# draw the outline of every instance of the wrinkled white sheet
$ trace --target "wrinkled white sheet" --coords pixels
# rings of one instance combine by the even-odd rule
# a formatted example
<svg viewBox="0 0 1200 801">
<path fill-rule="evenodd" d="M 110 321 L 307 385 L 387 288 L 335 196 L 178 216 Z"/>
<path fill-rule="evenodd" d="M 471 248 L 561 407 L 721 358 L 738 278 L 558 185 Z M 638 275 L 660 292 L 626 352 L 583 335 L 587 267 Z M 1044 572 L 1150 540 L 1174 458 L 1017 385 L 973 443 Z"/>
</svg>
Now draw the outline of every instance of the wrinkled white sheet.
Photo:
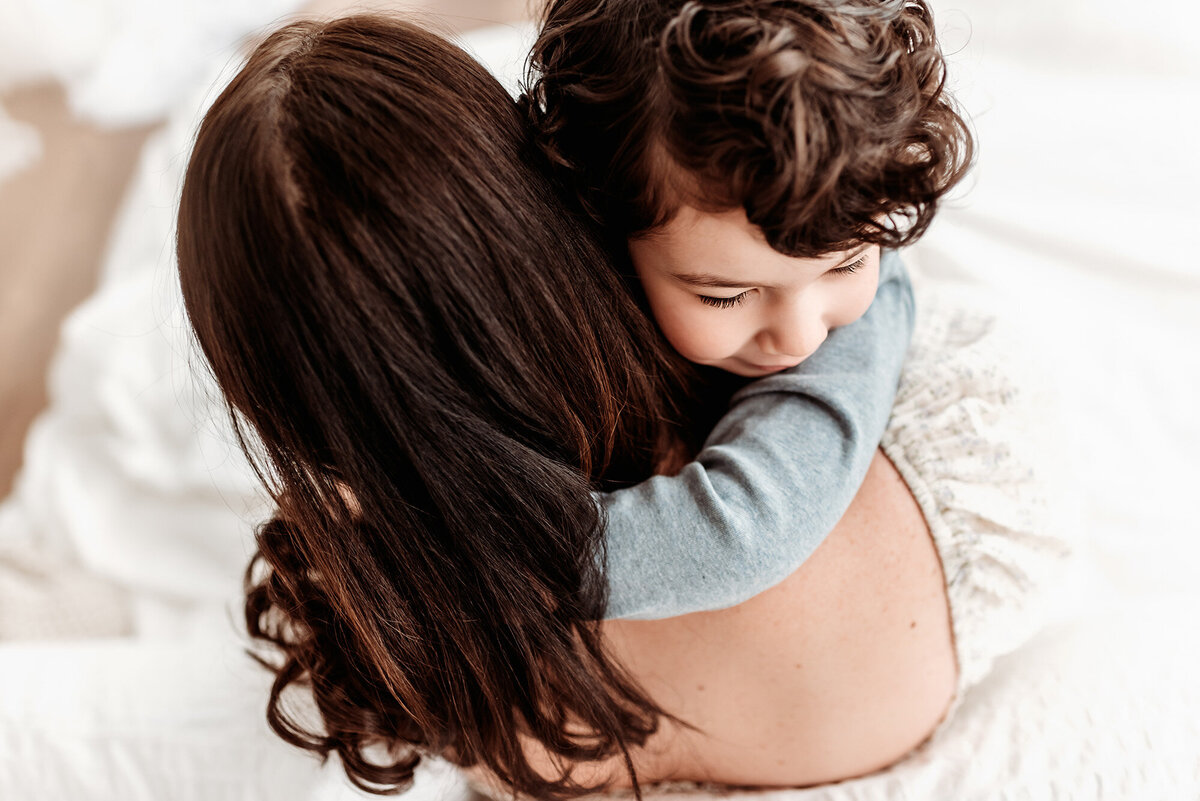
<svg viewBox="0 0 1200 801">
<path fill-rule="evenodd" d="M 180 95 L 193 89 L 215 54 L 225 50 L 241 36 L 299 8 L 303 0 L 170 0 L 5 0 L 0 6 L 0 88 L 54 78 L 65 87 L 69 105 L 77 116 L 100 125 L 119 126 L 156 121 L 177 105 Z M 0 106 L 0 180 L 31 162 L 39 153 L 35 131 L 25 126 L 13 126 Z"/>
<path fill-rule="evenodd" d="M 963 706 L 955 723 L 911 760 L 879 775 L 830 787 L 774 794 L 808 801 L 909 798 L 1179 798 L 1200 796 L 1200 681 L 1195 676 L 1200 640 L 1193 621 L 1200 599 L 1191 581 L 1200 551 L 1200 529 L 1190 508 L 1200 425 L 1194 410 L 1200 384 L 1200 266 L 1193 252 L 1200 164 L 1192 133 L 1200 122 L 1200 69 L 1192 42 L 1200 11 L 1186 0 L 1167 0 L 1142 18 L 1114 0 L 961 1 L 935 3 L 947 49 L 956 50 L 954 86 L 976 121 L 981 151 L 976 177 L 909 257 L 931 281 L 973 283 L 1009 300 L 1054 357 L 1064 398 L 1077 412 L 1075 463 L 1081 508 L 1092 546 L 1089 574 L 1078 576 L 1077 607 L 1040 638 L 1008 658 Z M 207 80 L 148 146 L 110 247 L 101 288 L 67 320 L 51 377 L 52 407 L 34 424 L 17 488 L 0 508 L 0 542 L 47 541 L 129 588 L 138 598 L 138 637 L 124 642 L 0 645 L 0 682 L 21 692 L 0 693 L 0 799 L 329 799 L 348 794 L 335 764 L 323 770 L 273 740 L 261 725 L 265 681 L 237 655 L 233 628 L 239 577 L 249 551 L 249 530 L 266 509 L 221 420 L 219 404 L 187 342 L 171 266 L 171 217 L 189 136 L 211 81 Z M 496 29 L 475 37 L 476 50 L 508 77 L 519 71 L 526 30 Z M 449 798 L 462 792 L 452 780 L 432 777 L 423 792 Z"/>
</svg>

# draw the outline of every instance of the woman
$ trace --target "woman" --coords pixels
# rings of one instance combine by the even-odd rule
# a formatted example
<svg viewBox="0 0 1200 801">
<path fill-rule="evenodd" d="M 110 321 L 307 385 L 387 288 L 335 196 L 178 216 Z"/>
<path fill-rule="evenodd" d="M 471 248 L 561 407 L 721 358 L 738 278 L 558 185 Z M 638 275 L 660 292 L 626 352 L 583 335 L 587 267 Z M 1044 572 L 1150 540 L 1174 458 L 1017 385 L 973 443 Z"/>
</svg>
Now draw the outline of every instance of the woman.
<svg viewBox="0 0 1200 801">
<path fill-rule="evenodd" d="M 182 290 L 197 338 L 227 399 L 239 436 L 279 507 L 259 533 L 259 553 L 248 572 L 247 621 L 251 633 L 282 651 L 267 716 L 282 738 L 323 755 L 335 750 L 355 784 L 380 789 L 406 786 L 422 754 L 440 754 L 518 792 L 552 798 L 670 778 L 766 785 L 807 784 L 858 775 L 895 761 L 929 735 L 954 695 L 956 660 L 939 557 L 923 520 L 953 499 L 917 504 L 889 460 L 878 455 L 850 511 L 816 554 L 789 580 L 735 608 L 655 622 L 599 621 L 605 612 L 602 522 L 591 494 L 669 471 L 684 444 L 704 435 L 688 427 L 687 373 L 644 316 L 592 231 L 562 203 L 510 98 L 481 67 L 434 35 L 382 18 L 288 25 L 261 45 L 209 113 L 198 135 L 180 206 L 178 250 Z M 321 718 L 319 726 L 284 710 L 288 687 L 309 687 Z M 922 428 L 915 426 L 892 443 L 901 456 Z"/>
</svg>

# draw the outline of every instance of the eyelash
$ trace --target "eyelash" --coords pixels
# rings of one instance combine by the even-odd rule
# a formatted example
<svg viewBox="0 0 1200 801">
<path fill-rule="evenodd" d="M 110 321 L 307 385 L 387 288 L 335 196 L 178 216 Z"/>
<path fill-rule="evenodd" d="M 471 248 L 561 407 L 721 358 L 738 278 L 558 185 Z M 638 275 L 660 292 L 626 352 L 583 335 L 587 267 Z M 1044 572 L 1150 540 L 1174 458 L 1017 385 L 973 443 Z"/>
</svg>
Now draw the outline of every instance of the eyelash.
<svg viewBox="0 0 1200 801">
<path fill-rule="evenodd" d="M 727 309 L 742 304 L 750 293 L 748 291 L 728 298 L 723 298 L 699 295 L 699 299 L 705 304 L 717 308 Z M 835 274 L 846 275 L 855 273 L 864 266 L 867 258 L 865 255 L 852 263 L 829 271 Z"/>
<path fill-rule="evenodd" d="M 724 309 L 733 307 L 742 304 L 749 293 L 748 291 L 732 297 L 726 298 L 721 298 L 702 295 L 698 296 L 701 301 L 707 305 Z"/>
<path fill-rule="evenodd" d="M 836 274 L 851 274 L 856 272 L 864 266 L 867 259 L 866 254 L 854 262 L 845 266 L 837 268 L 831 271 Z"/>
</svg>

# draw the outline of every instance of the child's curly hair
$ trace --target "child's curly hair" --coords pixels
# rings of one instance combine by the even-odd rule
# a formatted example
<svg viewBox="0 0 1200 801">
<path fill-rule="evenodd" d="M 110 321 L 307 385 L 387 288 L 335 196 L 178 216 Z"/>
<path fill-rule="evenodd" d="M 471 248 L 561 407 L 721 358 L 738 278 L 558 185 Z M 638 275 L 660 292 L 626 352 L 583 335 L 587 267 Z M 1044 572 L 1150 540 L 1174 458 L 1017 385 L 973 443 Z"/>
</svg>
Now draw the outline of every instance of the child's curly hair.
<svg viewBox="0 0 1200 801">
<path fill-rule="evenodd" d="M 742 208 L 775 250 L 795 256 L 815 256 L 867 242 L 895 248 L 912 242 L 928 227 L 940 199 L 962 178 L 972 161 L 973 143 L 968 126 L 945 91 L 945 63 L 935 38 L 931 13 L 924 0 L 551 0 L 531 58 L 525 108 L 541 133 L 542 145 L 590 214 L 616 234 L 634 238 L 664 224 L 685 204 L 712 211 Z"/>
</svg>

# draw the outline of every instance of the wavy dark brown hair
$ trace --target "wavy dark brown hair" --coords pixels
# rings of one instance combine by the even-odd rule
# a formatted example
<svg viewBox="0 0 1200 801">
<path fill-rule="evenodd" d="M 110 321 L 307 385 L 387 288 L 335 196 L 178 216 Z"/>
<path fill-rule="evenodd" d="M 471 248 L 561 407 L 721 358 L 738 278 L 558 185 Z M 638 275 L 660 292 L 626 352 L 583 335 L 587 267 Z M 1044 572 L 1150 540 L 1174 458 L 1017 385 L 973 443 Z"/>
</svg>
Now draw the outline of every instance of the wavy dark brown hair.
<svg viewBox="0 0 1200 801">
<path fill-rule="evenodd" d="M 422 754 L 487 768 L 517 791 L 543 798 L 568 798 L 585 792 L 569 775 L 542 776 L 527 761 L 521 738 L 538 742 L 565 765 L 623 754 L 633 778 L 629 750 L 653 733 L 663 713 L 606 654 L 597 628 L 605 608 L 602 520 L 591 492 L 648 478 L 676 440 L 681 364 L 635 303 L 588 222 L 570 213 L 513 99 L 481 66 L 439 37 L 392 18 L 362 16 L 289 24 L 267 37 L 208 111 L 196 137 L 179 208 L 177 250 L 181 286 L 194 333 L 228 405 L 238 438 L 279 508 L 257 532 L 258 551 L 247 572 L 245 615 L 249 633 L 267 647 L 258 657 L 276 673 L 267 708 L 268 723 L 285 740 L 324 757 L 336 752 L 354 785 L 381 794 L 405 789 Z M 295 691 L 315 701 L 316 721 L 289 705 Z"/>
<path fill-rule="evenodd" d="M 587 210 L 604 225 L 628 238 L 643 235 L 669 221 L 683 204 L 714 211 L 742 208 L 776 251 L 811 258 L 865 241 L 891 248 L 909 244 L 926 230 L 942 197 L 961 179 L 972 161 L 973 137 L 945 90 L 946 69 L 925 0 L 550 0 L 532 56 L 524 103 L 546 151 Z"/>
</svg>

